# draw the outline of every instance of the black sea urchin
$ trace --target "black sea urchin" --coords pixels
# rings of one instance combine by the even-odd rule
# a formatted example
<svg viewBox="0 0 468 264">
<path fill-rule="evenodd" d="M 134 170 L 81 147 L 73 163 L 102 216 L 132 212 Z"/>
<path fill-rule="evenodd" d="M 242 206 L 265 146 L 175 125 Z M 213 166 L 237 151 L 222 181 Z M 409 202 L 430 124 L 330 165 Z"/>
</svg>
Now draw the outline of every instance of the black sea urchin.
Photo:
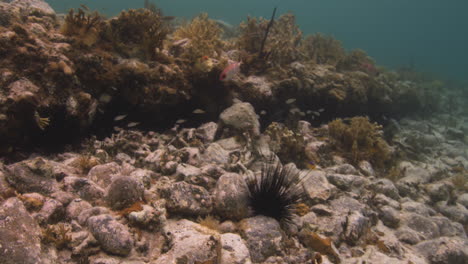
<svg viewBox="0 0 468 264">
<path fill-rule="evenodd" d="M 293 217 L 296 213 L 296 205 L 303 200 L 304 194 L 299 171 L 292 167 L 284 167 L 278 162 L 274 163 L 264 163 L 260 177 L 255 176 L 248 179 L 247 184 L 249 192 L 249 204 L 255 215 L 262 215 L 271 217 L 276 219 L 281 223 L 287 225 L 292 223 Z"/>
</svg>

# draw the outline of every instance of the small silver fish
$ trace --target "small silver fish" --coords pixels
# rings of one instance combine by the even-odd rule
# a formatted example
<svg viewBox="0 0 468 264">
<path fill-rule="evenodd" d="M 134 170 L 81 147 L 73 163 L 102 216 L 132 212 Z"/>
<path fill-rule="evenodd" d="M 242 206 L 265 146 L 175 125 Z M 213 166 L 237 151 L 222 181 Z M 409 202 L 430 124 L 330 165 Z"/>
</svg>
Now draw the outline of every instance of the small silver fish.
<svg viewBox="0 0 468 264">
<path fill-rule="evenodd" d="M 261 110 L 260 115 L 266 115 L 267 112 L 265 110 Z"/>
<path fill-rule="evenodd" d="M 301 112 L 299 108 L 292 108 L 291 110 L 290 108 L 290 113 L 295 114 L 296 113 L 300 113 Z"/>
<path fill-rule="evenodd" d="M 140 124 L 139 122 L 130 122 L 132 123 L 128 123 L 127 126 L 127 127 L 131 128 L 129 127 L 134 127 Z"/>
<path fill-rule="evenodd" d="M 295 102 L 297 100 L 295 98 L 291 98 L 285 101 L 287 105 L 288 104 L 291 104 Z"/>
<path fill-rule="evenodd" d="M 124 119 L 128 116 L 126 115 L 118 115 L 120 116 L 116 116 L 114 119 L 114 121 L 119 121 Z"/>
<path fill-rule="evenodd" d="M 312 111 L 311 110 L 307 110 L 306 113 L 308 114 L 312 114 Z"/>
<path fill-rule="evenodd" d="M 318 108 L 318 112 L 323 112 L 324 110 L 324 108 L 320 108 L 319 110 Z"/>
<path fill-rule="evenodd" d="M 312 114 L 318 117 L 319 115 L 320 117 L 320 112 L 316 111 L 313 111 Z"/>
<path fill-rule="evenodd" d="M 202 114 L 206 113 L 204 110 L 200 109 L 196 109 L 191 113 L 198 114 Z"/>
<path fill-rule="evenodd" d="M 180 119 L 175 122 L 177 124 L 181 124 L 186 122 L 188 120 L 184 119 Z"/>
</svg>

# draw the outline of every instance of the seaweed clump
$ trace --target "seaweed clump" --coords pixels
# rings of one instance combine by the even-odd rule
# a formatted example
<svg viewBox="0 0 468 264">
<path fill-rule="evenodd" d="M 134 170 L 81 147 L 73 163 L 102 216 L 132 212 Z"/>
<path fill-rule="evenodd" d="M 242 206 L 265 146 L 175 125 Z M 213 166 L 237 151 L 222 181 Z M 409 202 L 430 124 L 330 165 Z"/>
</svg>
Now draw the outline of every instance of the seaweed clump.
<svg viewBox="0 0 468 264">
<path fill-rule="evenodd" d="M 105 25 L 105 23 L 102 17 L 97 11 L 91 12 L 89 10 L 85 5 L 83 8 L 78 8 L 76 13 L 74 9 L 70 9 L 70 10 L 66 17 L 61 29 L 62 33 L 67 36 L 74 37 L 75 41 L 80 45 L 91 46 L 98 42 L 100 35 Z"/>
<path fill-rule="evenodd" d="M 250 66 L 255 71 L 263 70 L 269 66 L 283 66 L 299 59 L 302 57 L 299 47 L 302 39 L 302 33 L 295 22 L 295 16 L 289 13 L 281 16 L 269 29 L 271 21 L 263 18 L 248 18 L 248 20 L 240 25 L 241 34 L 238 40 L 237 44 L 241 50 L 245 52 L 242 59 L 246 65 Z M 270 31 L 265 42 L 263 47 L 262 45 L 266 30 Z"/>
<path fill-rule="evenodd" d="M 332 145 L 339 151 L 345 154 L 345 155 L 352 163 L 356 164 L 360 161 L 365 160 L 369 161 L 378 168 L 384 168 L 386 164 L 390 161 L 390 148 L 382 137 L 382 127 L 375 123 L 371 123 L 367 117 L 355 117 L 348 119 L 337 119 L 329 123 L 328 126 L 329 133 Z"/>
<path fill-rule="evenodd" d="M 53 225 L 49 225 L 44 229 L 42 231 L 42 241 L 47 244 L 51 243 L 55 245 L 58 250 L 63 249 L 69 247 L 70 244 L 72 240 L 72 238 L 70 234 L 71 229 L 66 227 L 66 225 L 62 223 L 61 223 L 54 226 Z"/>
<path fill-rule="evenodd" d="M 133 9 L 121 12 L 117 19 L 111 20 L 109 26 L 108 35 L 114 45 L 114 48 L 120 53 L 130 57 L 134 56 L 147 59 L 155 59 L 159 49 L 162 49 L 163 43 L 170 30 L 169 26 L 165 22 L 161 11 L 155 8 L 149 9 L 143 8 L 145 9 Z"/>
<path fill-rule="evenodd" d="M 309 36 L 302 41 L 301 45 L 301 49 L 306 58 L 317 64 L 326 64 L 335 66 L 339 63 L 345 58 L 346 54 L 341 42 L 330 36 L 326 36 L 322 34 L 319 33 Z"/>
<path fill-rule="evenodd" d="M 224 45 L 221 39 L 221 35 L 223 31 L 216 22 L 208 18 L 208 14 L 204 13 L 196 17 L 189 23 L 178 28 L 173 35 L 173 40 L 178 41 L 187 40 L 188 42 L 182 54 L 183 57 L 193 63 L 197 61 L 204 56 L 218 58 L 222 51 Z"/>
<path fill-rule="evenodd" d="M 276 153 L 281 160 L 285 162 L 296 162 L 298 165 L 300 167 L 305 164 L 306 158 L 304 146 L 305 146 L 304 137 L 300 134 L 293 131 L 287 128 L 286 126 L 276 122 L 272 122 L 266 129 L 264 133 L 270 137 L 270 147 L 272 151 Z"/>
</svg>

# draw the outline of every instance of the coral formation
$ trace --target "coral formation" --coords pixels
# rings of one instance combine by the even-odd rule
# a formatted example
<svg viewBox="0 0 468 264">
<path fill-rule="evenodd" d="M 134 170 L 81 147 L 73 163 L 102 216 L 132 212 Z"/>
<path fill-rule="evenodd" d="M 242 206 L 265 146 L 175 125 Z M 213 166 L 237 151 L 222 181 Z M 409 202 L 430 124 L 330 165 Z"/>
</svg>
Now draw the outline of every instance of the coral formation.
<svg viewBox="0 0 468 264">
<path fill-rule="evenodd" d="M 155 8 L 151 9 L 143 8 L 145 9 L 129 9 L 131 10 L 121 12 L 118 17 L 110 21 L 106 34 L 108 38 L 112 41 L 112 48 L 127 57 L 137 57 L 137 58 L 153 60 L 159 55 L 162 48 L 163 42 L 170 30 L 169 26 L 164 22 L 162 14 L 160 10 Z"/>
<path fill-rule="evenodd" d="M 196 17 L 189 23 L 180 27 L 173 33 L 172 37 L 176 42 L 184 40 L 188 41 L 181 56 L 189 61 L 189 62 L 194 63 L 205 55 L 211 58 L 219 58 L 224 45 L 223 41 L 221 39 L 222 30 L 215 21 L 209 19 L 208 14 L 204 13 Z"/>
<path fill-rule="evenodd" d="M 326 64 L 335 66 L 343 60 L 346 56 L 345 50 L 342 46 L 341 42 L 330 36 L 324 36 L 323 34 L 317 33 L 318 34 L 311 35 L 305 38 L 301 43 L 301 49 L 305 56 L 307 58 L 313 62 L 319 64 Z"/>
<path fill-rule="evenodd" d="M 67 36 L 74 37 L 76 43 L 87 46 L 92 46 L 98 41 L 105 24 L 104 20 L 98 12 L 90 12 L 86 6 L 83 6 L 83 8 L 78 8 L 76 13 L 74 9 L 70 9 L 70 10 L 66 17 L 61 29 L 62 33 Z"/>
<path fill-rule="evenodd" d="M 367 117 L 354 117 L 349 119 L 337 119 L 329 123 L 328 126 L 330 138 L 334 147 L 348 158 L 352 163 L 356 164 L 362 160 L 369 160 L 375 166 L 382 169 L 390 160 L 391 155 L 390 148 L 382 137 L 382 127 L 375 123 L 371 123 Z"/>
<path fill-rule="evenodd" d="M 304 150 L 304 139 L 302 134 L 293 131 L 289 129 L 284 125 L 276 122 L 272 122 L 265 130 L 265 134 L 269 136 L 270 140 L 270 149 L 277 154 L 280 159 L 284 162 L 289 162 L 293 161 L 301 167 L 304 167 L 306 162 L 306 158 Z"/>
</svg>

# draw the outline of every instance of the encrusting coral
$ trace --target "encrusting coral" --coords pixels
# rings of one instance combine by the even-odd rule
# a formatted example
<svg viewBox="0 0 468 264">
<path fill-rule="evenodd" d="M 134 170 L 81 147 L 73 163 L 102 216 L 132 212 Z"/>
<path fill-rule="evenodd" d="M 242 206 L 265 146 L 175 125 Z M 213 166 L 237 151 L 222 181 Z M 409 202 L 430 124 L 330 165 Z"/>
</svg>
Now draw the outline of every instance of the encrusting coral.
<svg viewBox="0 0 468 264">
<path fill-rule="evenodd" d="M 363 160 L 369 160 L 372 164 L 378 168 L 383 168 L 390 159 L 390 148 L 382 137 L 381 126 L 375 123 L 371 123 L 367 117 L 359 117 L 359 116 L 344 120 L 338 119 L 331 121 L 328 125 L 329 133 L 332 145 L 339 151 L 343 153 L 351 162 L 355 164 Z"/>
</svg>

